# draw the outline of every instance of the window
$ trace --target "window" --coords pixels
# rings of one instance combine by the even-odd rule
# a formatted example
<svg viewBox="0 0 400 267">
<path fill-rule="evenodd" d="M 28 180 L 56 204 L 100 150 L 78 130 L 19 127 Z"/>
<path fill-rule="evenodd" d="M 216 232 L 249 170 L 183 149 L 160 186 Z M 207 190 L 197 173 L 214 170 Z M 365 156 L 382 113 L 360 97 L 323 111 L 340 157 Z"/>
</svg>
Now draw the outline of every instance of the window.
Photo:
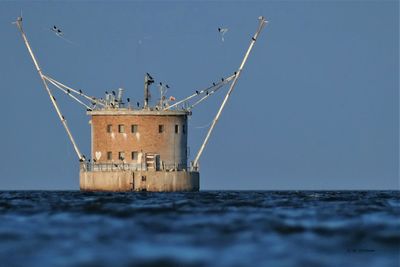
<svg viewBox="0 0 400 267">
<path fill-rule="evenodd" d="M 175 132 L 176 134 L 179 133 L 179 125 L 175 125 Z"/>
<path fill-rule="evenodd" d="M 164 131 L 164 125 L 159 125 L 159 133 L 163 133 Z"/>
<path fill-rule="evenodd" d="M 124 133 L 125 132 L 125 128 L 123 124 L 119 124 L 121 125 L 118 125 L 118 129 L 119 133 Z"/>
<path fill-rule="evenodd" d="M 131 159 L 133 160 L 137 160 L 138 158 L 138 152 L 137 151 L 133 151 L 132 153 L 131 151 Z"/>
<path fill-rule="evenodd" d="M 186 132 L 186 126 L 184 125 L 183 124 L 182 129 L 183 134 L 187 133 Z"/>
<path fill-rule="evenodd" d="M 113 125 L 109 124 L 107 126 L 107 132 L 110 133 L 112 132 L 112 126 Z"/>
<path fill-rule="evenodd" d="M 131 125 L 131 132 L 133 133 L 137 133 L 138 131 L 138 125 L 134 124 L 135 125 Z"/>
<path fill-rule="evenodd" d="M 119 160 L 124 160 L 125 158 L 125 152 L 119 152 L 118 156 L 119 158 Z"/>
<path fill-rule="evenodd" d="M 146 181 L 146 176 L 142 176 L 141 179 L 142 181 Z"/>
<path fill-rule="evenodd" d="M 108 151 L 110 152 L 107 152 L 107 160 L 112 160 L 112 152 Z"/>
</svg>

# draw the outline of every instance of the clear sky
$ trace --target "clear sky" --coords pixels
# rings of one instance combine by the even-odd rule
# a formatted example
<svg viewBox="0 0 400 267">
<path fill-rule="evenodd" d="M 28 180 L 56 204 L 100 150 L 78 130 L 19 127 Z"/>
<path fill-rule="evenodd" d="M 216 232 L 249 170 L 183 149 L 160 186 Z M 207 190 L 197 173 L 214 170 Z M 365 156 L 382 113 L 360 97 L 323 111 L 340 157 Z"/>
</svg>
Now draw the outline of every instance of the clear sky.
<svg viewBox="0 0 400 267">
<path fill-rule="evenodd" d="M 179 99 L 207 86 L 237 69 L 258 25 L 257 16 L 264 15 L 270 22 L 261 34 L 227 106 L 201 159 L 201 189 L 258 189 L 399 189 L 399 1 L 307 1 L 183 2 L 179 1 L 113 2 L 1 1 L 0 6 L 0 34 L 1 38 L 0 65 L 2 125 L 0 135 L 0 189 L 79 189 L 78 160 L 45 92 L 16 26 L 11 24 L 23 9 L 24 28 L 44 73 L 75 88 L 81 88 L 90 95 L 103 96 L 104 92 L 123 87 L 132 101 L 142 100 L 144 74 L 149 71 L 156 80 L 170 84 L 169 93 Z M 57 98 L 83 154 L 90 155 L 90 129 L 84 108 L 57 91 Z M 221 91 L 208 102 L 196 108 L 190 120 L 189 137 L 191 156 L 195 155 L 206 133 L 204 126 L 210 123 L 224 97 Z M 69 42 L 58 38 L 49 30 L 54 24 L 62 28 Z M 223 43 L 217 31 L 218 27 L 229 28 Z"/>
</svg>

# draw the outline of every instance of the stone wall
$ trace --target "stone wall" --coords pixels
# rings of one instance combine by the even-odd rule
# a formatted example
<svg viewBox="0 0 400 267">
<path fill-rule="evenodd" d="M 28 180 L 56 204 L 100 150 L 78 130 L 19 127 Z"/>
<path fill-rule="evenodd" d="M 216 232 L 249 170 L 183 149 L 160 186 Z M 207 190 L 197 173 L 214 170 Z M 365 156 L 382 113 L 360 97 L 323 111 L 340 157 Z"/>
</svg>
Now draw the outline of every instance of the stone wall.
<svg viewBox="0 0 400 267">
<path fill-rule="evenodd" d="M 124 152 L 125 156 L 124 162 L 129 163 L 136 163 L 144 160 L 144 153 L 160 154 L 160 160 L 168 165 L 181 165 L 184 169 L 187 164 L 187 113 L 166 115 L 167 113 L 162 115 L 152 114 L 149 112 L 141 115 L 139 111 L 134 114 L 120 114 L 117 112 L 114 113 L 97 114 L 93 113 L 91 122 L 92 128 L 92 159 L 96 159 L 97 163 L 121 163 L 119 156 L 119 152 Z M 131 155 L 133 151 L 138 152 L 138 159 L 132 159 Z M 137 125 L 137 132 L 132 134 L 131 125 Z M 107 152 L 112 152 L 112 160 L 107 160 Z M 118 125 L 124 125 L 124 132 L 119 132 Z M 159 125 L 163 125 L 164 129 L 162 133 L 159 132 Z M 111 125 L 111 132 L 107 132 L 107 125 Z M 177 126 L 177 132 L 174 131 Z"/>
<path fill-rule="evenodd" d="M 80 175 L 80 189 L 83 191 L 110 191 L 114 192 L 137 191 L 165 192 L 188 191 L 199 191 L 199 172 L 173 171 L 174 172 L 159 171 L 111 171 L 93 172 L 81 170 Z"/>
</svg>

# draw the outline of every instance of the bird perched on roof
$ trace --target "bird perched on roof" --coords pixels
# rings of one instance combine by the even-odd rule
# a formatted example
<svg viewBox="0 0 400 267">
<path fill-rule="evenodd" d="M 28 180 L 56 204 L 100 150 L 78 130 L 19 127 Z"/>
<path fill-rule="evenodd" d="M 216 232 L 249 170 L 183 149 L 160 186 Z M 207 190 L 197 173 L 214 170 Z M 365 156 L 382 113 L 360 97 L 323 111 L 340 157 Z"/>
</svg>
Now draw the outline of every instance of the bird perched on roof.
<svg viewBox="0 0 400 267">
<path fill-rule="evenodd" d="M 229 28 L 218 28 L 218 32 L 221 34 L 221 38 L 224 43 L 224 35 L 227 33 L 228 29 Z"/>
</svg>

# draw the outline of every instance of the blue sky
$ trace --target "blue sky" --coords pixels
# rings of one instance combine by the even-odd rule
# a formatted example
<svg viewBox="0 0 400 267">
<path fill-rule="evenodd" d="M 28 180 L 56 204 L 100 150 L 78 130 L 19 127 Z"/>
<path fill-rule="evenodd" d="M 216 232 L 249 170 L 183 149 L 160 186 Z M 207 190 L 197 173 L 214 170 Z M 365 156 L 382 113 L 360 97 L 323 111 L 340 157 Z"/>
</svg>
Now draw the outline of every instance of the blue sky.
<svg viewBox="0 0 400 267">
<path fill-rule="evenodd" d="M 132 101 L 142 100 L 144 74 L 149 71 L 156 80 L 170 84 L 170 93 L 179 99 L 207 86 L 237 69 L 257 27 L 257 17 L 263 15 L 270 21 L 257 42 L 233 94 L 201 159 L 201 188 L 205 190 L 220 189 L 399 189 L 399 1 L 320 1 L 172 2 L 104 2 L 8 1 L 0 3 L 0 26 L 1 46 L 0 76 L 2 83 L 2 130 L 0 134 L 0 189 L 79 189 L 79 179 L 77 158 L 43 88 L 16 27 L 10 23 L 23 11 L 25 30 L 44 73 L 75 88 L 81 88 L 90 95 L 102 96 L 104 92 L 123 87 Z M 61 94 L 57 98 L 83 154 L 90 155 L 90 130 L 85 110 Z M 200 127 L 210 123 L 222 100 L 225 90 L 194 110 L 189 129 L 190 150 L 193 159 L 208 129 Z M 69 42 L 60 39 L 49 30 L 54 24 L 62 28 Z M 229 28 L 222 43 L 217 27 Z"/>
</svg>

